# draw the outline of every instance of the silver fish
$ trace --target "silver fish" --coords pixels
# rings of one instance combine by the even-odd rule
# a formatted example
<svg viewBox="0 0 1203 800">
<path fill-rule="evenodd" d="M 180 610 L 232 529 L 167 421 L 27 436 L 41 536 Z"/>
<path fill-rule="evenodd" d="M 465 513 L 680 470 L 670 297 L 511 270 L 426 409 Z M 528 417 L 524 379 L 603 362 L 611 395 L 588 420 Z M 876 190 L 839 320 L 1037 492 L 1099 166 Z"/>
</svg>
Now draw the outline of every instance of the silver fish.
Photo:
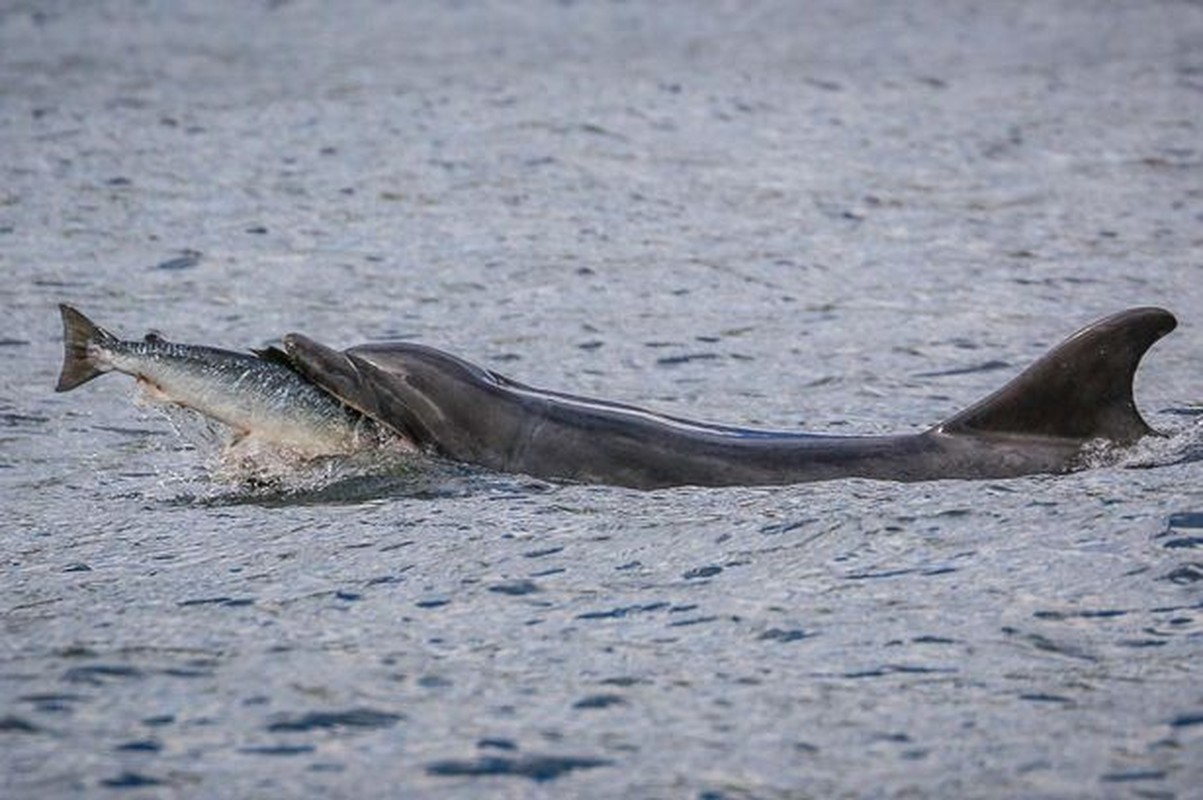
<svg viewBox="0 0 1203 800">
<path fill-rule="evenodd" d="M 155 333 L 140 341 L 121 340 L 69 305 L 60 304 L 64 333 L 64 363 L 55 391 L 66 392 L 111 370 L 134 376 L 152 398 L 189 408 L 231 427 L 234 432 L 231 448 L 253 441 L 287 449 L 303 457 L 348 454 L 361 448 L 373 435 L 375 423 L 350 409 L 281 362 L 272 359 L 270 350 L 262 356 L 168 341 Z"/>
</svg>

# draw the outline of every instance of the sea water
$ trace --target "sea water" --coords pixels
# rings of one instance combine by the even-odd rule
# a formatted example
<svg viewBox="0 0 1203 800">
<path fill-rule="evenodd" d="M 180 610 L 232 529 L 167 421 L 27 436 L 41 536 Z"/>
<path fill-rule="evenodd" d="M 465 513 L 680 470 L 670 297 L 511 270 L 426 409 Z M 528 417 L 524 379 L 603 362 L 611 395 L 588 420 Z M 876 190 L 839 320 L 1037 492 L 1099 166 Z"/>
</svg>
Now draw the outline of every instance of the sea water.
<svg viewBox="0 0 1203 800">
<path fill-rule="evenodd" d="M 0 620 L 0 795 L 13 798 L 293 796 L 735 798 L 860 797 L 1192 797 L 1203 783 L 1203 510 L 1198 329 L 1203 313 L 1200 225 L 1201 9 L 1191 5 L 792 4 L 356 3 L 336 9 L 299 1 L 220 11 L 208 4 L 61 3 L 0 11 L 0 423 Z M 127 338 L 155 329 L 176 340 L 236 348 L 261 347 L 296 329 L 335 347 L 400 338 L 439 346 L 527 383 L 729 424 L 847 433 L 915 432 L 984 396 L 1081 324 L 1129 305 L 1160 304 L 1178 313 L 1180 328 L 1153 348 L 1137 376 L 1137 403 L 1167 438 L 1143 442 L 1120 463 L 1065 476 L 907 484 L 851 480 L 783 487 L 635 491 L 495 475 L 428 460 L 313 464 L 264 482 L 220 470 L 220 435 L 133 404 L 129 378 L 112 375 L 56 396 L 62 300 Z"/>
</svg>

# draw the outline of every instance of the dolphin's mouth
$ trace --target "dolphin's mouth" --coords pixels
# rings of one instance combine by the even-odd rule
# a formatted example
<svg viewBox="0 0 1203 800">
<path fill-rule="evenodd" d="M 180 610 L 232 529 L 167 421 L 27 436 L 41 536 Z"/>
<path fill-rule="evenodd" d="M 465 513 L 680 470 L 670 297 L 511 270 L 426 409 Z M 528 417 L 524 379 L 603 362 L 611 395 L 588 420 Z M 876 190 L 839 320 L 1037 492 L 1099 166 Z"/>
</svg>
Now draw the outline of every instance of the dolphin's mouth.
<svg viewBox="0 0 1203 800">
<path fill-rule="evenodd" d="M 382 428 L 391 431 L 398 443 L 415 452 L 423 449 L 413 432 L 396 413 L 385 413 L 377 386 L 378 382 L 365 375 L 357 362 L 345 353 L 326 346 L 299 333 L 285 334 L 282 340 L 283 352 L 277 351 L 290 367 L 302 377 L 353 411 L 375 421 Z"/>
</svg>

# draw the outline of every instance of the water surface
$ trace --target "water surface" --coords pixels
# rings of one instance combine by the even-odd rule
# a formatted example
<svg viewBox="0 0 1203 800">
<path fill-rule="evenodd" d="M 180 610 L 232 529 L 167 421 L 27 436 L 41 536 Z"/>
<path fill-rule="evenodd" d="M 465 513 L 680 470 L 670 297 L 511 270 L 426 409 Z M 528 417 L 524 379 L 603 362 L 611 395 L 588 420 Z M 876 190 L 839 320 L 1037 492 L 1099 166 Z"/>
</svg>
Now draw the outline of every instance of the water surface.
<svg viewBox="0 0 1203 800">
<path fill-rule="evenodd" d="M 361 2 L 329 10 L 303 1 L 216 12 L 207 4 L 59 3 L 0 12 L 0 304 L 0 547 L 5 555 L 0 654 L 0 793 L 6 797 L 427 796 L 719 798 L 954 796 L 1189 797 L 1203 781 L 1203 494 L 1200 467 L 1200 195 L 1203 9 L 1190 3 L 916 4 L 658 4 Z M 58 396 L 58 301 L 70 301 L 116 333 L 258 348 L 295 329 L 335 346 L 406 337 L 449 349 L 525 382 L 727 423 L 846 433 L 917 430 L 980 398 L 1079 325 L 1129 305 L 1162 304 L 1180 316 L 1181 328 L 1154 348 L 1138 376 L 1138 403 L 1169 438 L 1143 444 L 1121 464 L 1068 476 L 905 485 L 855 480 L 785 487 L 640 492 L 483 474 L 449 465 L 319 467 L 273 487 L 222 482 L 205 426 L 134 405 L 129 380 L 115 375 Z"/>
</svg>

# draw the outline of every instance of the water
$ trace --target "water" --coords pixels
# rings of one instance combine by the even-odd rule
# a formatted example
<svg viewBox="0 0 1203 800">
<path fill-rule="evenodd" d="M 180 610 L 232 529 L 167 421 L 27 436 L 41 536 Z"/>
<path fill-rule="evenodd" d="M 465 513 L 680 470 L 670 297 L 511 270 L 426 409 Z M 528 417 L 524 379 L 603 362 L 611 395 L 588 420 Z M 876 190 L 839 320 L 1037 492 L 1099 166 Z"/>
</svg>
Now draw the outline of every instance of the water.
<svg viewBox="0 0 1203 800">
<path fill-rule="evenodd" d="M 1192 797 L 1203 780 L 1203 493 L 1200 489 L 1200 61 L 1203 9 L 1191 4 L 941 4 L 693 4 L 363 3 L 327 10 L 301 1 L 219 12 L 204 4 L 55 3 L 0 12 L 0 303 L 0 471 L 4 633 L 0 641 L 0 762 L 4 797 L 132 796 L 893 797 Z M 115 375 L 58 396 L 58 301 L 70 301 L 117 333 L 253 348 L 297 329 L 332 345 L 408 337 L 452 350 L 526 382 L 723 422 L 839 432 L 913 431 L 976 400 L 1082 323 L 1131 304 L 1166 305 L 1182 325 L 1150 353 L 1137 379 L 1138 403 L 1170 439 L 1143 443 L 1123 464 L 1068 476 L 906 485 L 853 480 L 779 488 L 638 492 L 475 473 L 452 465 L 324 464 L 273 485 L 228 482 L 206 427 L 131 404 L 130 381 Z"/>
</svg>

